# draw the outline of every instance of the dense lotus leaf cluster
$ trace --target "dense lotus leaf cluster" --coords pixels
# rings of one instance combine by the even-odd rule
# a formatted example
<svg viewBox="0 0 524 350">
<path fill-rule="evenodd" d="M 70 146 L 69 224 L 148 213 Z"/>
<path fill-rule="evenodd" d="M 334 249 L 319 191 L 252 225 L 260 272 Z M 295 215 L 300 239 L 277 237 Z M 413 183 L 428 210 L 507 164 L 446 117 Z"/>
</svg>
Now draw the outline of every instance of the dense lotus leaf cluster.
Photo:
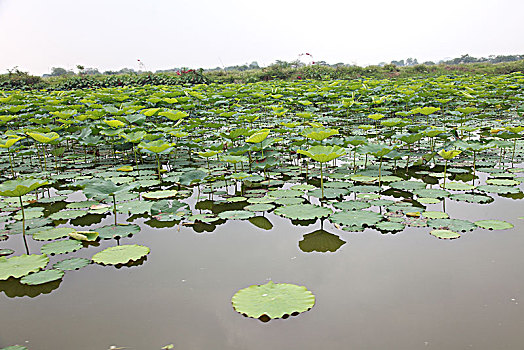
<svg viewBox="0 0 524 350">
<path fill-rule="evenodd" d="M 30 285 L 54 283 L 62 278 L 63 272 L 83 268 L 91 262 L 131 266 L 142 262 L 149 251 L 147 247 L 106 250 L 97 247 L 98 242 L 118 244 L 131 235 L 143 235 L 143 226 L 153 229 L 190 227 L 197 233 L 213 232 L 218 226 L 237 219 L 264 231 L 273 229 L 273 220 L 290 220 L 293 224 L 307 226 L 319 222 L 342 235 L 372 229 L 384 234 L 401 232 L 406 228 L 418 228 L 438 238 L 451 239 L 476 230 L 510 229 L 514 226 L 495 217 L 473 222 L 462 219 L 458 212 L 446 211 L 446 201 L 464 205 L 488 205 L 499 198 L 523 200 L 522 183 L 524 179 L 523 122 L 524 74 L 486 77 L 447 76 L 393 81 L 383 80 L 311 82 L 271 82 L 252 84 L 217 84 L 185 86 L 153 86 L 64 91 L 3 91 L 0 96 L 0 237 L 24 240 L 25 251 L 12 251 L 7 239 L 0 239 L 0 279 L 17 278 Z M 335 252 L 344 245 L 345 241 L 323 227 L 305 235 L 297 246 L 305 252 Z M 91 260 L 75 256 L 90 251 Z M 11 269 L 18 258 L 23 264 Z"/>
</svg>

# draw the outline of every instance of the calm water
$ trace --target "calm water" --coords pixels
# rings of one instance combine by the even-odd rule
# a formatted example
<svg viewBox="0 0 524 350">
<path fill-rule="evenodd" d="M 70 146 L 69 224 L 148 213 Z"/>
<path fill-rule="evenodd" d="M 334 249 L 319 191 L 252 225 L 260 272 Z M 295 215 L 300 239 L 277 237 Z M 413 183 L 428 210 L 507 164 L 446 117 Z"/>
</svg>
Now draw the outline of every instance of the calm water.
<svg viewBox="0 0 524 350">
<path fill-rule="evenodd" d="M 292 225 L 290 221 L 271 214 L 265 216 L 275 225 L 271 231 L 260 230 L 247 221 L 228 222 L 211 233 L 197 234 L 190 227 L 152 229 L 144 225 L 141 233 L 121 242 L 143 244 L 151 247 L 151 253 L 141 266 L 119 268 L 91 265 L 78 271 L 67 272 L 59 287 L 36 297 L 6 297 L 25 293 L 7 282 L 0 282 L 0 347 L 16 344 L 26 345 L 32 350 L 74 349 L 79 350 L 107 349 L 112 345 L 133 349 L 158 349 L 172 342 L 176 349 L 399 349 L 524 349 L 524 236 L 522 220 L 516 219 L 524 214 L 524 202 L 497 197 L 497 201 L 488 205 L 465 204 L 447 200 L 446 209 L 451 217 L 471 220 L 500 219 L 516 224 L 514 229 L 503 231 L 476 230 L 452 241 L 439 240 L 429 235 L 429 228 L 411 228 L 395 235 L 384 235 L 369 229 L 362 233 L 350 233 L 339 230 L 326 222 L 323 228 L 347 242 L 336 253 L 304 253 L 297 246 L 303 235 L 320 229 L 320 222 L 306 227 Z M 266 323 L 242 316 L 233 310 L 230 300 L 235 291 L 250 285 L 264 283 L 268 280 L 306 285 L 316 295 L 317 303 L 311 310 L 296 317 Z M 114 241 L 103 241 L 100 247 L 85 249 L 73 255 L 90 257 L 103 247 L 114 245 Z M 21 249 L 21 236 L 13 236 L 3 245 L 7 248 Z M 38 254 L 40 243 L 29 239 L 30 250 Z M 442 204 L 428 206 L 428 210 L 441 210 Z M 63 255 L 51 262 L 64 259 Z"/>
</svg>

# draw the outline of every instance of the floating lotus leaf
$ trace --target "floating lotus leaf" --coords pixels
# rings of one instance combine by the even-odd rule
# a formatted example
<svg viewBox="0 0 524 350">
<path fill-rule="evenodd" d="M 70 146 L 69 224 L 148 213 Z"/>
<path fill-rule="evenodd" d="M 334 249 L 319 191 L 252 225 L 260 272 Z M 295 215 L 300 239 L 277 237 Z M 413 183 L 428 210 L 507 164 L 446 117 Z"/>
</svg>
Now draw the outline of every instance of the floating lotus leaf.
<svg viewBox="0 0 524 350">
<path fill-rule="evenodd" d="M 449 197 L 450 193 L 448 191 L 441 189 L 419 189 L 413 191 L 413 194 L 417 195 L 418 197 L 433 198 L 443 199 L 444 198 Z"/>
<path fill-rule="evenodd" d="M 286 197 L 284 198 L 280 198 L 274 201 L 275 204 L 284 205 L 284 206 L 289 205 L 300 204 L 304 203 L 305 199 L 301 197 Z"/>
<path fill-rule="evenodd" d="M 80 209 L 89 208 L 92 206 L 99 204 L 99 202 L 95 201 L 84 201 L 80 202 L 76 202 L 68 203 L 66 206 L 66 208 L 71 209 Z"/>
<path fill-rule="evenodd" d="M 359 210 L 357 211 L 347 211 L 337 212 L 333 214 L 329 218 L 331 222 L 347 226 L 355 227 L 359 227 L 372 226 L 380 222 L 383 218 L 381 214 L 375 212 L 363 210 Z"/>
<path fill-rule="evenodd" d="M 416 200 L 420 203 L 425 204 L 436 204 L 442 201 L 440 199 L 432 198 L 419 198 Z"/>
<path fill-rule="evenodd" d="M 484 204 L 493 202 L 494 200 L 493 198 L 486 195 L 479 194 L 463 193 L 458 193 L 456 194 L 452 194 L 449 198 L 453 200 L 459 201 L 463 201 L 467 202 L 472 203 Z"/>
<path fill-rule="evenodd" d="M 456 231 L 461 232 L 472 231 L 478 227 L 471 222 L 465 220 L 455 219 L 432 219 L 427 222 L 428 226 L 432 227 L 436 229 L 442 229 Z"/>
<path fill-rule="evenodd" d="M 338 236 L 321 229 L 304 235 L 302 240 L 299 243 L 299 247 L 302 251 L 307 252 L 314 252 L 312 251 L 321 252 L 333 252 L 337 251 L 340 247 L 346 243 Z"/>
<path fill-rule="evenodd" d="M 350 188 L 349 187 L 350 192 L 361 193 L 370 193 L 379 192 L 383 189 L 379 186 L 369 185 L 358 185 Z"/>
<path fill-rule="evenodd" d="M 77 270 L 86 266 L 91 263 L 91 260 L 83 258 L 69 258 L 71 259 L 66 259 L 58 262 L 53 265 L 53 269 L 57 269 L 59 270 L 66 271 Z"/>
<path fill-rule="evenodd" d="M 350 201 L 337 202 L 333 204 L 334 207 L 338 209 L 350 211 L 353 210 L 359 210 L 368 208 L 371 206 L 368 202 L 352 200 L 348 200 Z"/>
<path fill-rule="evenodd" d="M 461 237 L 461 235 L 460 234 L 450 230 L 440 229 L 436 229 L 438 230 L 433 230 L 429 233 L 432 235 L 440 239 L 456 239 Z"/>
<path fill-rule="evenodd" d="M 304 195 L 303 191 L 287 189 L 288 190 L 280 189 L 276 189 L 278 190 L 269 191 L 267 194 L 268 196 L 278 198 L 296 197 L 300 197 Z"/>
<path fill-rule="evenodd" d="M 72 228 L 64 227 L 55 227 L 51 228 L 47 228 L 43 230 L 40 230 L 32 235 L 35 240 L 44 241 L 54 240 L 57 239 L 67 237 L 69 233 L 75 232 L 76 231 Z"/>
<path fill-rule="evenodd" d="M 140 232 L 140 226 L 136 225 L 108 225 L 96 229 L 99 234 L 99 238 L 103 239 L 124 238 Z"/>
<path fill-rule="evenodd" d="M 245 210 L 256 212 L 262 212 L 269 211 L 275 208 L 276 207 L 272 204 L 268 204 L 261 203 L 257 204 L 254 204 L 244 207 L 244 211 Z"/>
<path fill-rule="evenodd" d="M 49 262 L 49 258 L 45 255 L 22 255 L 20 256 L 15 256 L 10 258 L 0 257 L 0 280 L 6 280 L 10 277 L 19 278 L 28 274 L 34 272 L 38 271 L 46 267 Z"/>
<path fill-rule="evenodd" d="M 344 196 L 345 195 L 349 194 L 349 190 L 348 189 L 338 188 L 325 188 L 323 192 L 325 198 L 332 199 Z M 317 189 L 308 192 L 308 196 L 314 196 L 312 197 L 322 198 L 322 191 L 321 189 Z"/>
<path fill-rule="evenodd" d="M 38 285 L 54 281 L 61 279 L 64 275 L 64 271 L 53 269 L 45 270 L 30 274 L 24 277 L 20 281 L 20 283 L 28 285 Z"/>
<path fill-rule="evenodd" d="M 395 222 L 385 221 L 384 221 L 377 223 L 374 227 L 378 230 L 382 232 L 397 232 L 401 231 L 405 229 L 405 225 L 401 223 Z"/>
<path fill-rule="evenodd" d="M 307 191 L 315 189 L 316 187 L 312 185 L 306 184 L 300 184 L 296 185 L 292 185 L 290 189 L 292 190 L 303 191 Z M 324 184 L 325 186 L 328 184 Z"/>
<path fill-rule="evenodd" d="M 162 190 L 160 191 L 148 192 L 143 194 L 142 196 L 147 199 L 162 199 L 175 197 L 178 192 L 175 190 Z"/>
<path fill-rule="evenodd" d="M 426 185 L 426 183 L 418 181 L 400 181 L 389 184 L 392 189 L 393 188 L 401 190 L 408 191 L 420 190 L 425 189 Z"/>
<path fill-rule="evenodd" d="M 248 198 L 247 201 L 248 203 L 253 204 L 262 204 L 273 203 L 275 202 L 275 198 L 269 197 L 261 197 L 259 198 L 256 197 L 252 198 Z M 292 196 L 291 198 L 293 198 Z"/>
<path fill-rule="evenodd" d="M 521 191 L 516 187 L 505 186 L 493 185 L 482 185 L 477 187 L 478 190 L 484 192 L 500 194 L 513 194 L 518 193 Z"/>
<path fill-rule="evenodd" d="M 52 255 L 59 254 L 63 254 L 73 252 L 78 250 L 82 248 L 82 243 L 76 240 L 60 240 L 62 241 L 57 241 L 45 244 L 41 248 L 42 254 Z"/>
<path fill-rule="evenodd" d="M 486 184 L 490 185 L 505 186 L 516 186 L 520 184 L 520 181 L 513 180 L 507 179 L 488 179 L 487 181 L 486 179 Z"/>
<path fill-rule="evenodd" d="M 449 215 L 446 213 L 438 211 L 423 211 L 421 215 L 429 219 L 444 219 L 449 218 Z"/>
<path fill-rule="evenodd" d="M 244 210 L 231 210 L 229 211 L 225 211 L 218 214 L 218 217 L 225 220 L 229 219 L 236 220 L 242 220 L 251 218 L 255 216 L 256 215 L 252 212 Z"/>
<path fill-rule="evenodd" d="M 499 230 L 510 229 L 514 227 L 512 224 L 505 221 L 497 220 L 479 220 L 481 221 L 476 221 L 473 223 L 482 228 L 490 230 Z"/>
<path fill-rule="evenodd" d="M 143 201 L 135 200 L 137 201 L 133 201 L 121 203 L 117 205 L 117 210 L 119 213 L 135 215 L 139 214 L 148 213 L 151 209 L 154 203 L 150 201 Z"/>
<path fill-rule="evenodd" d="M 466 191 L 471 190 L 475 188 L 475 186 L 462 182 L 448 182 L 445 184 L 445 188 L 445 189 L 449 190 L 462 191 Z M 442 186 L 443 188 L 444 184 L 441 184 L 441 188 Z"/>
<path fill-rule="evenodd" d="M 10 249 L 0 249 L 0 256 L 6 256 L 10 255 L 14 253 L 14 250 Z"/>
<path fill-rule="evenodd" d="M 236 197 L 232 197 L 226 198 L 226 202 L 232 203 L 239 202 L 247 201 L 247 198 L 242 196 L 238 196 Z"/>
<path fill-rule="evenodd" d="M 372 193 L 360 193 L 356 195 L 356 198 L 361 200 L 368 201 L 375 200 L 381 198 L 381 196 L 380 194 Z"/>
<path fill-rule="evenodd" d="M 104 265 L 112 265 L 125 264 L 131 261 L 135 261 L 140 259 L 149 254 L 150 250 L 148 247 L 140 245 L 123 245 L 106 248 L 106 249 L 100 252 L 95 254 L 92 258 L 93 262 Z"/>
<path fill-rule="evenodd" d="M 48 218 L 52 220 L 70 220 L 78 218 L 88 214 L 88 210 L 65 210 L 50 214 Z"/>
<path fill-rule="evenodd" d="M 346 189 L 352 187 L 352 184 L 349 182 L 338 182 L 332 181 L 334 182 L 325 182 L 324 185 L 325 188 L 333 188 Z"/>
<path fill-rule="evenodd" d="M 266 218 L 262 216 L 255 216 L 257 217 L 250 218 L 249 221 L 251 223 L 257 227 L 266 230 L 270 230 L 273 228 L 273 224 Z"/>
<path fill-rule="evenodd" d="M 25 219 L 33 219 L 38 218 L 43 216 L 44 214 L 43 212 L 44 208 L 40 207 L 32 207 L 24 209 L 24 213 Z M 15 215 L 14 214 L 13 219 L 18 220 L 22 220 L 23 218 L 21 211 L 20 211 Z"/>
<path fill-rule="evenodd" d="M 255 285 L 242 289 L 235 293 L 232 299 L 232 303 L 233 307 L 236 311 L 249 317 L 258 318 L 264 315 L 271 319 L 280 318 L 284 316 L 307 311 L 313 307 L 315 303 L 315 296 L 303 286 L 299 286 L 285 283 L 275 283 L 271 281 L 264 285 Z"/>
<path fill-rule="evenodd" d="M 28 350 L 27 347 L 18 345 L 11 345 L 13 346 L 8 346 L 1 349 L 0 350 Z"/>
<path fill-rule="evenodd" d="M 332 210 L 326 207 L 323 207 L 311 204 L 296 204 L 280 207 L 275 209 L 274 213 L 285 217 L 290 219 L 299 220 L 311 220 L 327 216 L 331 214 Z"/>
</svg>

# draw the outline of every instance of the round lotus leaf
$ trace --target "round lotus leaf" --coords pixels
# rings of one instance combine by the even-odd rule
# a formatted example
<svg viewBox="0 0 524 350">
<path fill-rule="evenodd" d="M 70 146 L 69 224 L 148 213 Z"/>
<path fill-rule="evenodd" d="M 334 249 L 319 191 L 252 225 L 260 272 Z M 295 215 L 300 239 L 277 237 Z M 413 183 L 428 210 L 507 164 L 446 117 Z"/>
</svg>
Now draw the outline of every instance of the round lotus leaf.
<svg viewBox="0 0 524 350">
<path fill-rule="evenodd" d="M 278 190 L 269 191 L 267 194 L 268 196 L 276 198 L 293 197 L 300 197 L 304 195 L 305 194 L 301 191 L 297 190 L 277 189 Z"/>
<path fill-rule="evenodd" d="M 59 254 L 63 254 L 73 252 L 78 250 L 82 248 L 82 243 L 76 240 L 60 240 L 62 241 L 57 241 L 45 244 L 41 248 L 42 254 L 52 255 Z"/>
<path fill-rule="evenodd" d="M 380 214 L 372 211 L 360 210 L 355 211 L 347 211 L 337 212 L 331 215 L 329 218 L 331 222 L 347 226 L 356 227 L 372 226 L 380 222 L 384 217 Z"/>
<path fill-rule="evenodd" d="M 232 301 L 233 308 L 238 312 L 249 317 L 258 318 L 265 315 L 271 319 L 280 318 L 284 316 L 307 311 L 313 307 L 315 303 L 315 296 L 303 286 L 284 283 L 275 283 L 271 281 L 264 285 L 254 285 L 240 290 L 233 296 Z"/>
<path fill-rule="evenodd" d="M 254 204 L 244 207 L 244 211 L 245 210 L 256 212 L 262 212 L 269 211 L 275 208 L 276 207 L 272 204 L 268 204 L 261 203 L 257 204 Z"/>
<path fill-rule="evenodd" d="M 432 219 L 427 221 L 427 225 L 433 228 L 438 229 L 450 230 L 460 232 L 472 231 L 478 227 L 469 221 L 457 219 Z"/>
<path fill-rule="evenodd" d="M 219 220 L 219 218 L 213 214 L 208 213 L 204 213 L 202 214 L 198 214 L 192 215 L 187 218 L 190 222 L 198 221 L 206 223 L 210 223 Z"/>
<path fill-rule="evenodd" d="M 55 240 L 56 239 L 67 237 L 69 233 L 75 232 L 76 231 L 72 228 L 66 227 L 53 227 L 55 228 L 50 228 L 43 230 L 39 230 L 38 232 L 34 233 L 32 237 L 36 240 L 43 241 Z"/>
<path fill-rule="evenodd" d="M 461 235 L 460 234 L 450 230 L 440 229 L 436 229 L 438 230 L 433 230 L 429 233 L 432 235 L 440 239 L 456 239 L 461 237 Z"/>
<path fill-rule="evenodd" d="M 361 193 L 372 193 L 379 192 L 383 189 L 379 186 L 369 185 L 358 185 L 350 188 L 349 189 L 350 192 Z"/>
<path fill-rule="evenodd" d="M 275 198 L 264 196 L 266 197 L 255 197 L 247 199 L 247 202 L 251 204 L 262 204 L 273 203 L 275 202 Z"/>
<path fill-rule="evenodd" d="M 324 253 L 325 252 L 333 252 L 337 251 L 340 247 L 346 243 L 338 236 L 321 229 L 314 232 L 304 235 L 302 240 L 299 243 L 299 247 L 302 251 L 307 252 L 311 252 L 315 251 Z"/>
<path fill-rule="evenodd" d="M 390 184 L 390 187 L 395 189 L 407 191 L 411 191 L 416 190 L 425 189 L 426 185 L 426 183 L 419 181 L 399 181 Z"/>
<path fill-rule="evenodd" d="M 67 199 L 67 196 L 55 196 L 51 197 L 39 198 L 37 202 L 40 203 L 45 204 L 58 202 L 63 201 Z"/>
<path fill-rule="evenodd" d="M 404 230 L 405 226 L 404 224 L 396 222 L 384 221 L 377 223 L 374 227 L 378 230 L 382 232 L 398 232 Z"/>
<path fill-rule="evenodd" d="M 135 215 L 146 213 L 148 213 L 151 209 L 155 202 L 148 201 L 144 201 L 134 200 L 136 201 L 125 202 L 117 204 L 117 210 L 119 213 Z"/>
<path fill-rule="evenodd" d="M 440 202 L 441 202 L 441 200 L 434 198 L 418 198 L 417 201 L 422 204 L 436 204 Z"/>
<path fill-rule="evenodd" d="M 332 181 L 334 182 L 324 182 L 324 188 L 338 188 L 343 189 L 347 188 L 352 187 L 352 184 L 348 182 L 342 182 L 336 181 L 338 182 Z"/>
<path fill-rule="evenodd" d="M 324 198 L 332 199 L 344 196 L 350 192 L 348 189 L 340 188 L 325 188 L 324 191 Z M 308 196 L 312 196 L 314 197 L 321 198 L 322 196 L 322 190 L 320 189 L 316 189 L 308 192 Z"/>
<path fill-rule="evenodd" d="M 440 189 L 420 189 L 413 191 L 413 194 L 417 195 L 418 197 L 433 198 L 442 199 L 448 197 L 449 197 L 450 193 L 448 191 Z"/>
<path fill-rule="evenodd" d="M 96 229 L 99 234 L 99 238 L 103 239 L 124 238 L 140 232 L 140 226 L 136 225 L 108 225 Z"/>
<path fill-rule="evenodd" d="M 444 219 L 449 218 L 449 215 L 446 213 L 438 211 L 423 211 L 421 215 L 429 219 Z"/>
<path fill-rule="evenodd" d="M 91 206 L 99 204 L 99 202 L 95 201 L 84 201 L 80 202 L 76 202 L 68 203 L 66 206 L 66 208 L 71 209 L 79 209 L 90 208 Z"/>
<path fill-rule="evenodd" d="M 82 258 L 69 258 L 71 259 L 66 259 L 58 262 L 53 265 L 53 269 L 56 269 L 64 271 L 77 270 L 86 266 L 92 262 L 88 259 Z"/>
<path fill-rule="evenodd" d="M 247 198 L 242 196 L 238 196 L 236 197 L 232 197 L 226 198 L 226 202 L 233 203 L 247 201 Z"/>
<path fill-rule="evenodd" d="M 507 186 L 516 186 L 520 184 L 520 181 L 518 181 L 507 179 L 488 179 L 487 181 L 486 179 L 486 184 L 492 185 Z"/>
<path fill-rule="evenodd" d="M 6 249 L 8 248 L 4 249 L 0 249 L 0 257 L 3 256 L 8 256 L 14 253 L 14 250 L 10 249 Z"/>
<path fill-rule="evenodd" d="M 316 187 L 312 185 L 306 184 L 300 184 L 296 185 L 292 185 L 290 189 L 292 190 L 303 191 L 307 191 L 315 189 Z"/>
<path fill-rule="evenodd" d="M 282 205 L 287 205 L 300 204 L 304 203 L 305 199 L 301 197 L 288 197 L 284 198 L 280 198 L 275 200 L 275 204 Z"/>
<path fill-rule="evenodd" d="M 516 187 L 505 186 L 493 185 L 482 185 L 477 187 L 478 190 L 484 192 L 494 193 L 499 194 L 514 194 L 519 192 L 520 190 Z"/>
<path fill-rule="evenodd" d="M 86 210 L 64 210 L 57 212 L 50 215 L 49 216 L 48 218 L 52 220 L 70 220 L 78 218 L 83 216 L 87 214 L 89 212 Z"/>
<path fill-rule="evenodd" d="M 0 280 L 6 280 L 10 277 L 19 278 L 33 272 L 38 271 L 46 267 L 50 259 L 45 255 L 22 255 L 20 256 L 15 256 L 10 258 L 0 257 Z"/>
<path fill-rule="evenodd" d="M 61 279 L 64 275 L 64 271 L 53 269 L 45 270 L 30 274 L 24 277 L 20 281 L 20 283 L 28 285 L 38 285 L 54 281 Z"/>
<path fill-rule="evenodd" d="M 441 187 L 446 189 L 449 190 L 462 191 L 466 191 L 471 190 L 475 188 L 475 186 L 462 182 L 446 182 L 446 184 L 440 184 Z"/>
<path fill-rule="evenodd" d="M 494 200 L 493 198 L 486 195 L 479 194 L 463 193 L 455 193 L 457 194 L 452 194 L 449 198 L 453 200 L 459 201 L 463 201 L 471 203 L 485 204 L 493 202 Z"/>
<path fill-rule="evenodd" d="M 352 200 L 347 200 L 349 201 L 338 202 L 334 203 L 333 206 L 338 209 L 351 211 L 352 210 L 359 210 L 368 208 L 371 206 L 368 202 Z"/>
<path fill-rule="evenodd" d="M 332 213 L 332 210 L 326 207 L 323 207 L 311 204 L 296 204 L 294 205 L 289 205 L 281 207 L 275 209 L 274 213 L 285 217 L 290 219 L 299 220 L 311 220 L 327 216 Z"/>
<path fill-rule="evenodd" d="M 225 220 L 229 219 L 236 220 L 242 220 L 251 218 L 255 216 L 254 212 L 243 210 L 232 210 L 228 211 L 225 211 L 218 214 L 218 217 Z"/>
<path fill-rule="evenodd" d="M 38 218 L 44 216 L 43 212 L 44 208 L 38 207 L 35 207 L 31 208 L 26 208 L 24 211 L 25 220 Z M 14 214 L 13 219 L 17 220 L 21 220 L 23 219 L 22 212 L 20 211 L 15 215 Z"/>
<path fill-rule="evenodd" d="M 148 247 L 140 245 L 123 245 L 111 247 L 107 248 L 102 251 L 95 254 L 91 259 L 96 263 L 104 265 L 112 265 L 125 264 L 131 261 L 135 261 L 140 259 L 149 254 L 150 250 Z"/>
<path fill-rule="evenodd" d="M 28 350 L 27 347 L 18 345 L 11 345 L 13 346 L 8 346 L 1 349 L 0 350 Z"/>
<path fill-rule="evenodd" d="M 381 195 L 373 193 L 360 193 L 356 195 L 356 198 L 363 200 L 368 200 L 370 201 L 375 200 L 381 198 Z"/>
<path fill-rule="evenodd" d="M 378 181 L 378 176 L 376 177 L 372 176 L 360 175 L 357 174 L 350 177 L 351 180 L 356 182 L 365 183 L 371 183 L 377 181 Z"/>
<path fill-rule="evenodd" d="M 492 230 L 499 230 L 510 229 L 514 227 L 512 224 L 505 221 L 497 220 L 482 220 L 478 221 L 473 222 L 478 226 L 485 229 Z"/>
<path fill-rule="evenodd" d="M 142 196 L 147 199 L 161 199 L 172 198 L 176 196 L 178 192 L 179 191 L 173 190 L 163 190 L 161 191 L 156 191 L 144 193 Z"/>
<path fill-rule="evenodd" d="M 368 203 L 374 206 L 384 206 L 393 205 L 395 202 L 391 200 L 383 199 L 376 199 L 378 200 L 373 200 L 369 202 Z"/>
</svg>

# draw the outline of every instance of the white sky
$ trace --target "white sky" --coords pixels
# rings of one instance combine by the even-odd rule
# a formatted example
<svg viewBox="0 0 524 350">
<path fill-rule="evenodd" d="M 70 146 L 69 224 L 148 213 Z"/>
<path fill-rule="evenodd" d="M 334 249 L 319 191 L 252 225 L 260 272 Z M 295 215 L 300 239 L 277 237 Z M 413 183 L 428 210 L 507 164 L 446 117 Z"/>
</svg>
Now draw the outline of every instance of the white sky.
<svg viewBox="0 0 524 350">
<path fill-rule="evenodd" d="M 52 67 L 74 68 L 78 64 L 103 70 L 118 70 L 125 67 L 139 69 L 137 59 L 141 59 L 149 70 L 165 69 L 184 66 L 209 68 L 257 62 L 261 65 L 268 65 L 278 59 L 290 61 L 297 59 L 300 53 L 310 52 L 317 61 L 352 63 L 362 65 L 416 57 L 419 62 L 457 57 L 467 53 L 476 57 L 494 54 L 524 54 L 524 0 L 400 0 L 396 1 L 386 0 L 339 1 L 331 0 L 267 0 L 261 1 L 237 0 L 88 0 L 0 0 L 0 74 L 15 66 L 35 74 L 49 73 Z"/>
</svg>

